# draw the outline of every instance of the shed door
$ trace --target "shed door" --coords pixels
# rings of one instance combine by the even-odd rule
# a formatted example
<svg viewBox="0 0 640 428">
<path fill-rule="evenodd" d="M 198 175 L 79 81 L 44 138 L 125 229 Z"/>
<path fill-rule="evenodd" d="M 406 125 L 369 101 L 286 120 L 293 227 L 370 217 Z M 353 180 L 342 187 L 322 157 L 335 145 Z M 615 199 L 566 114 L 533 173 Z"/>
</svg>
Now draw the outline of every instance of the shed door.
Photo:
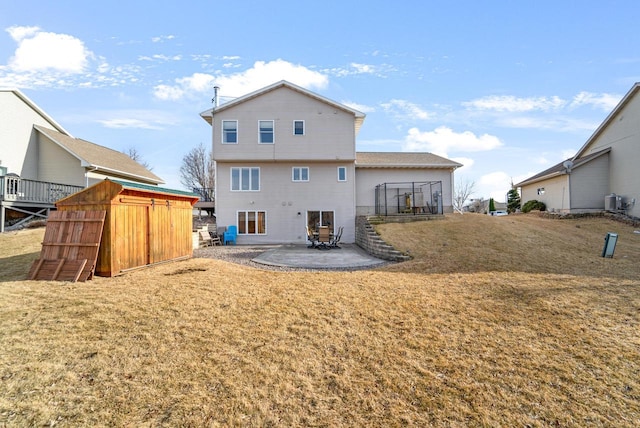
<svg viewBox="0 0 640 428">
<path fill-rule="evenodd" d="M 150 264 L 169 260 L 174 258 L 174 248 L 177 238 L 175 232 L 174 223 L 175 219 L 170 204 L 159 202 L 148 207 L 148 226 L 149 230 L 148 251 L 148 263 Z"/>
</svg>

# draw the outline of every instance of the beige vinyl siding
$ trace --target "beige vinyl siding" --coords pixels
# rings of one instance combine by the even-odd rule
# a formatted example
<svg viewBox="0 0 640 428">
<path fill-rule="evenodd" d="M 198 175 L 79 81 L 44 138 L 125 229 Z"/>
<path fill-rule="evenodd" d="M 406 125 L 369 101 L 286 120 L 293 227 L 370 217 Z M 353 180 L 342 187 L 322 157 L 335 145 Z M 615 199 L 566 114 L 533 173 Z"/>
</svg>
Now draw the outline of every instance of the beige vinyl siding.
<svg viewBox="0 0 640 428">
<path fill-rule="evenodd" d="M 56 183 L 70 184 L 80 186 L 85 186 L 86 182 L 84 175 L 84 168 L 80 166 L 80 161 L 74 156 L 51 141 L 45 135 L 39 134 L 39 143 L 40 153 L 38 165 L 39 173 L 38 180 Z"/>
<path fill-rule="evenodd" d="M 213 155 L 217 161 L 254 160 L 326 160 L 330 161 L 355 159 L 355 138 L 354 115 L 288 88 L 283 87 L 246 102 L 213 114 Z M 221 120 L 238 120 L 238 144 L 221 144 Z M 258 120 L 274 120 L 274 144 L 259 144 Z M 304 120 L 305 131 L 304 135 L 293 135 L 294 120 Z M 266 112 L 273 112 L 273 117 L 269 117 Z"/>
<path fill-rule="evenodd" d="M 605 195 L 609 194 L 609 179 L 608 175 L 609 167 L 609 154 L 605 154 L 573 170 L 570 177 L 571 189 L 571 210 L 600 210 L 604 209 L 604 201 Z"/>
<path fill-rule="evenodd" d="M 355 242 L 355 208 L 353 202 L 355 198 L 355 187 L 353 181 L 338 182 L 336 172 L 338 166 L 346 166 L 348 177 L 355 173 L 353 164 L 330 162 L 308 162 L 310 180 L 306 182 L 293 182 L 291 174 L 292 167 L 301 165 L 296 162 L 262 163 L 228 162 L 218 162 L 216 192 L 219 201 L 223 201 L 216 208 L 217 223 L 221 226 L 236 224 L 237 211 L 265 211 L 267 220 L 267 233 L 263 235 L 242 235 L 238 237 L 238 244 L 296 243 L 301 244 L 306 243 L 306 211 L 322 210 L 335 212 L 335 226 L 344 226 L 342 242 Z M 253 167 L 260 166 L 260 192 L 230 192 L 230 167 Z"/>
<path fill-rule="evenodd" d="M 611 120 L 594 141 L 591 142 L 584 152 L 584 156 L 609 147 L 612 149 L 609 155 L 609 188 L 606 194 L 615 193 L 628 201 L 635 198 L 637 204 L 627 213 L 633 216 L 640 216 L 640 169 L 637 165 L 640 165 L 640 97 L 637 92 L 629 101 Z"/>
<path fill-rule="evenodd" d="M 395 182 L 421 182 L 442 181 L 443 203 L 443 209 L 445 213 L 453 211 L 452 204 L 452 171 L 447 169 L 393 168 L 356 168 L 356 207 L 357 215 L 370 215 L 375 213 L 375 187 L 380 184 Z"/>
<path fill-rule="evenodd" d="M 9 172 L 19 174 L 22 178 L 33 179 L 38 179 L 38 165 L 39 153 L 37 141 L 37 133 L 33 128 L 33 124 L 55 128 L 56 125 L 49 121 L 32 108 L 12 91 L 0 91 L 0 112 L 2 112 L 2 126 L 0 126 L 0 160 L 3 166 L 7 167 Z"/>
<path fill-rule="evenodd" d="M 570 210 L 569 193 L 569 183 L 567 175 L 562 175 L 521 187 L 521 200 L 523 205 L 530 200 L 536 200 L 544 202 L 548 211 L 568 212 Z M 544 194 L 538 194 L 538 188 L 544 188 Z"/>
</svg>

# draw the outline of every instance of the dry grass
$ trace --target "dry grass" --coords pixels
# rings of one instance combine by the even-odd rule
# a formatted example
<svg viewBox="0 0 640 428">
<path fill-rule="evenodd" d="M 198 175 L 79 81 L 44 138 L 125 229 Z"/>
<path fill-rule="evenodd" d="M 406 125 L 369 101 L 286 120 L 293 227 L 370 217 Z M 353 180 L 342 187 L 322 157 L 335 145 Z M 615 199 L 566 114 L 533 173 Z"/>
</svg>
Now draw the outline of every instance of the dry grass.
<svg viewBox="0 0 640 428">
<path fill-rule="evenodd" d="M 196 259 L 153 267 L 112 279 L 98 278 L 86 283 L 36 282 L 23 280 L 31 261 L 37 256 L 42 230 L 0 235 L 0 351 L 0 426 L 58 425 L 63 426 L 561 426 L 640 426 L 640 238 L 631 227 L 601 219 L 570 221 L 543 220 L 534 216 L 489 217 L 466 214 L 435 222 L 380 226 L 380 233 L 414 255 L 414 261 L 373 271 L 341 272 L 282 272 L 262 271 L 216 260 Z M 614 259 L 600 258 L 605 231 L 617 231 L 620 236 Z"/>
</svg>

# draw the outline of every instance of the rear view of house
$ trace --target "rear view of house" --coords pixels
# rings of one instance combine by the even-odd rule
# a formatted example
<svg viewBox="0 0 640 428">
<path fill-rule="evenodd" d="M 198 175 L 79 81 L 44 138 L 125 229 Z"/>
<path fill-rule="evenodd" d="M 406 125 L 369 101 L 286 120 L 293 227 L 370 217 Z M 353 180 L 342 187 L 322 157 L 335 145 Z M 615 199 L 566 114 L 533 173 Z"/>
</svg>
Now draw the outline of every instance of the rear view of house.
<svg viewBox="0 0 640 428">
<path fill-rule="evenodd" d="M 238 243 L 305 243 L 308 229 L 316 230 L 325 225 L 332 233 L 342 227 L 342 242 L 355 243 L 356 216 L 376 213 L 376 186 L 403 183 L 402 204 L 409 203 L 409 211 L 435 208 L 441 213 L 451 209 L 453 172 L 460 164 L 429 154 L 404 153 L 356 154 L 356 138 L 365 118 L 363 113 L 288 82 L 282 81 L 203 112 L 200 116 L 212 126 L 212 151 L 216 166 L 216 215 L 219 226 L 236 225 L 238 232 Z M 403 198 L 410 193 L 408 202 Z"/>
</svg>

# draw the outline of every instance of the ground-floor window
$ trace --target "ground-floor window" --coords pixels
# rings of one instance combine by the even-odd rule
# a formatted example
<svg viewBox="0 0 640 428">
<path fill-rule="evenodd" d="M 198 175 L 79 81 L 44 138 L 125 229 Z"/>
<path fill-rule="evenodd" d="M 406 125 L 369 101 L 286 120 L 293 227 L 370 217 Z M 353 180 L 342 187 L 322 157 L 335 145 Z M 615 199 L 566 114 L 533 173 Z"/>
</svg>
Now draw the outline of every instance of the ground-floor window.
<svg viewBox="0 0 640 428">
<path fill-rule="evenodd" d="M 238 211 L 237 218 L 238 234 L 266 234 L 266 211 Z"/>
<path fill-rule="evenodd" d="M 307 224 L 310 230 L 314 231 L 318 230 L 320 226 L 328 226 L 330 231 L 333 232 L 334 228 L 334 211 L 307 211 Z"/>
</svg>

